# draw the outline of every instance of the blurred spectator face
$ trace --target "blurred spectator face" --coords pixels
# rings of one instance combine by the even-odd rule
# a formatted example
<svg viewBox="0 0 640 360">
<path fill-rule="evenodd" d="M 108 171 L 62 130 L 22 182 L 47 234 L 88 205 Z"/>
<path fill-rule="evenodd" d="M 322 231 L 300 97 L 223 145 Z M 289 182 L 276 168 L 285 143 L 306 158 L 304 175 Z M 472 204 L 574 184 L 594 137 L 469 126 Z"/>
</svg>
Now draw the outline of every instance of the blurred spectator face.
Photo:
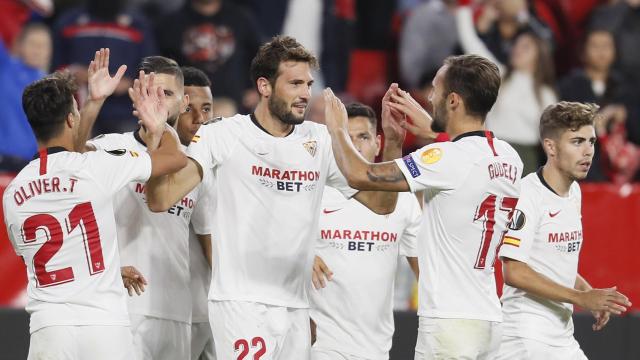
<svg viewBox="0 0 640 360">
<path fill-rule="evenodd" d="M 640 7 L 640 0 L 626 0 L 627 4 L 631 7 L 633 8 L 637 8 Z"/>
<path fill-rule="evenodd" d="M 529 34 L 522 34 L 517 39 L 512 50 L 511 57 L 511 64 L 514 69 L 531 73 L 535 71 L 537 65 L 539 54 L 538 46 L 535 39 Z"/>
<path fill-rule="evenodd" d="M 513 19 L 518 18 L 519 15 L 527 11 L 527 7 L 526 0 L 496 0 L 495 4 L 501 19 Z"/>
<path fill-rule="evenodd" d="M 348 131 L 352 142 L 359 153 L 369 162 L 375 162 L 375 157 L 379 154 L 381 137 L 376 135 L 376 130 L 367 117 L 363 116 L 350 117 L 348 123 Z"/>
<path fill-rule="evenodd" d="M 45 72 L 48 72 L 50 62 L 52 53 L 52 42 L 50 34 L 46 28 L 38 26 L 39 27 L 28 28 L 24 29 L 24 34 L 19 39 L 18 43 L 16 44 L 18 57 L 26 64 L 34 68 L 39 69 Z"/>
<path fill-rule="evenodd" d="M 590 125 L 580 127 L 577 131 L 567 130 L 562 133 L 558 139 L 554 140 L 556 151 L 556 162 L 561 171 L 568 175 L 575 180 L 580 180 L 586 177 L 592 162 L 594 151 L 594 145 L 596 137 L 594 127 Z"/>
<path fill-rule="evenodd" d="M 212 94 L 209 87 L 185 86 L 184 89 L 184 93 L 189 97 L 189 103 L 184 113 L 180 114 L 177 123 L 176 129 L 178 133 L 180 140 L 183 145 L 187 146 L 202 124 L 212 118 Z"/>
<path fill-rule="evenodd" d="M 321 124 L 325 124 L 324 111 L 325 104 L 323 96 L 314 96 L 310 102 L 309 109 L 306 116 L 308 120 Z"/>
<path fill-rule="evenodd" d="M 164 74 L 155 74 L 154 86 L 159 86 L 164 90 L 165 100 L 169 110 L 169 115 L 167 121 L 168 125 L 174 126 L 180 114 L 185 111 L 189 103 L 188 97 L 184 92 L 184 87 L 179 83 L 174 75 Z"/>
<path fill-rule="evenodd" d="M 588 37 L 585 46 L 585 66 L 601 71 L 607 71 L 615 60 L 615 46 L 613 37 L 611 33 L 604 31 L 594 31 Z"/>
<path fill-rule="evenodd" d="M 278 75 L 274 84 L 272 84 L 273 91 L 269 97 L 268 104 L 271 114 L 287 124 L 299 124 L 303 122 L 306 109 L 311 96 L 311 86 L 313 79 L 311 72 L 311 68 L 308 63 L 304 62 L 286 61 L 280 63 Z"/>
<path fill-rule="evenodd" d="M 220 117 L 224 118 L 228 118 L 233 116 L 238 113 L 236 103 L 232 99 L 225 97 L 218 97 L 213 99 L 212 118 Z"/>
</svg>

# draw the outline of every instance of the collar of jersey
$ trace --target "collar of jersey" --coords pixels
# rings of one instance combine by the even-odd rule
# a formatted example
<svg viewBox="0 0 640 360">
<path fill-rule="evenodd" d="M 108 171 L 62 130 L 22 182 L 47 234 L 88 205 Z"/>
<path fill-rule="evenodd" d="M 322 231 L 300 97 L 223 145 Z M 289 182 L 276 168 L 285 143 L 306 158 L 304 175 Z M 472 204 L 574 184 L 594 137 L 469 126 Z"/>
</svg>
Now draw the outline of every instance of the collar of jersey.
<svg viewBox="0 0 640 360">
<path fill-rule="evenodd" d="M 271 136 L 273 136 L 274 135 L 269 132 L 258 122 L 256 116 L 255 118 L 255 113 L 251 113 L 250 116 L 252 123 L 265 133 Z M 293 133 L 295 129 L 295 125 L 294 125 L 291 130 L 285 137 L 287 137 Z"/>
<path fill-rule="evenodd" d="M 65 151 L 70 151 L 66 149 L 66 148 L 58 146 L 56 146 L 47 148 L 46 149 L 47 154 L 52 154 Z M 34 154 L 33 159 L 36 159 L 40 157 L 40 152 L 38 152 Z"/>
<path fill-rule="evenodd" d="M 467 132 L 459 135 L 451 141 L 453 142 L 457 141 L 465 137 L 474 136 L 486 137 L 485 133 L 487 133 L 484 131 L 470 131 L 472 132 Z M 491 138 L 495 138 L 495 135 L 492 133 L 494 132 L 489 131 L 489 134 L 491 134 Z"/>
<path fill-rule="evenodd" d="M 146 147 L 146 144 L 142 138 L 140 137 L 139 132 L 141 128 L 139 128 L 133 132 L 133 135 L 136 141 L 137 141 L 142 145 L 145 147 Z"/>
<path fill-rule="evenodd" d="M 543 168 L 542 166 L 537 169 L 536 174 L 543 185 L 548 189 L 555 194 L 555 195 L 560 196 L 560 195 L 556 193 L 546 181 L 543 176 L 542 170 L 543 172 Z"/>
</svg>

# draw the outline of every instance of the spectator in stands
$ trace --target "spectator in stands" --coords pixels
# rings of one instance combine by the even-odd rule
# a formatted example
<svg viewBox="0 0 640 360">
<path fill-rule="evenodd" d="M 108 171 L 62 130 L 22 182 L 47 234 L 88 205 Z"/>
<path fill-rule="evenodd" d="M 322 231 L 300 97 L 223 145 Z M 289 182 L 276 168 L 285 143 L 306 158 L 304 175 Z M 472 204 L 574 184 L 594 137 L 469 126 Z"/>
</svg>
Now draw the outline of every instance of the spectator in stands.
<svg viewBox="0 0 640 360">
<path fill-rule="evenodd" d="M 415 7 L 408 16 L 401 33 L 399 49 L 399 62 L 401 79 L 409 89 L 415 89 L 419 87 L 420 75 L 437 71 L 446 57 L 455 53 L 458 42 L 458 38 L 454 14 L 457 0 L 431 0 Z"/>
<path fill-rule="evenodd" d="M 560 100 L 595 103 L 601 107 L 601 116 L 596 122 L 596 129 L 599 136 L 603 136 L 620 123 L 625 123 L 627 112 L 626 103 L 628 99 L 628 89 L 622 76 L 612 68 L 616 58 L 615 41 L 611 32 L 604 30 L 590 30 L 586 35 L 582 54 L 583 68 L 577 69 L 561 80 L 559 84 L 559 94 Z M 612 179 L 606 173 L 604 167 L 607 161 L 607 154 L 602 147 L 601 141 L 597 143 L 592 165 L 586 180 L 591 181 L 607 181 Z"/>
<path fill-rule="evenodd" d="M 132 82 L 137 65 L 142 58 L 157 53 L 151 26 L 143 15 L 125 9 L 125 0 L 88 0 L 85 6 L 75 7 L 63 13 L 56 22 L 54 28 L 54 55 L 53 64 L 56 69 L 66 67 L 74 74 L 79 84 L 87 84 L 87 64 L 94 57 L 96 48 L 110 48 L 111 54 L 109 71 L 114 73 L 121 64 L 127 65 L 127 72 L 112 96 L 107 99 L 93 128 L 96 134 L 131 131 L 137 127 L 137 120 L 132 116 L 131 105 L 127 92 Z"/>
<path fill-rule="evenodd" d="M 531 13 L 527 6 L 527 0 L 486 0 L 482 9 L 479 15 L 476 27 L 480 37 L 497 60 L 504 64 L 508 63 L 512 49 L 515 44 L 517 36 L 524 31 L 530 31 L 534 33 L 539 37 L 550 42 L 552 41 L 552 33 L 547 26 Z"/>
<path fill-rule="evenodd" d="M 523 175 L 535 171 L 540 164 L 541 149 L 539 143 L 539 119 L 544 109 L 549 105 L 558 101 L 554 89 L 555 84 L 550 44 L 531 31 L 524 31 L 516 35 L 514 45 L 510 52 L 508 64 L 499 62 L 479 38 L 474 29 L 471 9 L 466 6 L 458 8 L 456 18 L 461 45 L 466 52 L 480 55 L 488 58 L 496 63 L 500 69 L 503 79 L 498 98 L 492 109 L 487 116 L 486 124 L 487 128 L 493 131 L 497 137 L 509 142 L 519 154 L 524 164 L 524 170 Z"/>
<path fill-rule="evenodd" d="M 238 109 L 236 103 L 232 99 L 224 97 L 214 97 L 212 104 L 212 118 L 222 117 L 225 118 L 232 117 L 238 113 Z"/>
<path fill-rule="evenodd" d="M 241 111 L 251 111 L 257 102 L 256 91 L 249 78 L 250 63 L 263 39 L 256 22 L 250 13 L 239 7 L 231 1 L 219 0 L 191 0 L 180 10 L 169 15 L 157 24 L 157 35 L 162 55 L 172 58 L 182 65 L 193 66 L 204 71 L 216 87 L 216 96 L 229 97 L 242 107 Z"/>
<path fill-rule="evenodd" d="M 1 40 L 0 43 L 0 103 L 0 108 L 2 112 L 2 131 L 0 131 L 0 170 L 8 170 L 15 171 L 20 170 L 31 159 L 37 150 L 36 140 L 22 108 L 22 94 L 25 87 L 32 82 L 43 77 L 48 71 L 52 50 L 52 43 L 50 31 L 46 25 L 39 23 L 34 23 L 24 26 L 16 40 L 15 49 L 15 56 L 11 56 Z"/>
</svg>

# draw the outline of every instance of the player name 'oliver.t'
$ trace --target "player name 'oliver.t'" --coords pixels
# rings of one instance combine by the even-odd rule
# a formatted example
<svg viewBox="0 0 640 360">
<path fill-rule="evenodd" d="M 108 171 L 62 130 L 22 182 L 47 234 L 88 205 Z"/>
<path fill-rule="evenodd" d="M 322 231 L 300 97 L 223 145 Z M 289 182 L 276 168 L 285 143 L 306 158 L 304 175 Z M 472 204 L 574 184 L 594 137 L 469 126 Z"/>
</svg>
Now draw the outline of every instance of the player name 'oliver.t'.
<svg viewBox="0 0 640 360">
<path fill-rule="evenodd" d="M 79 180 L 72 178 L 68 178 L 68 185 L 61 187 L 61 181 L 59 177 L 52 177 L 50 178 L 41 178 L 28 182 L 28 184 L 19 187 L 14 194 L 14 200 L 18 206 L 20 206 L 30 199 L 36 196 L 48 193 L 59 192 L 68 192 L 73 193 L 75 184 Z"/>
</svg>

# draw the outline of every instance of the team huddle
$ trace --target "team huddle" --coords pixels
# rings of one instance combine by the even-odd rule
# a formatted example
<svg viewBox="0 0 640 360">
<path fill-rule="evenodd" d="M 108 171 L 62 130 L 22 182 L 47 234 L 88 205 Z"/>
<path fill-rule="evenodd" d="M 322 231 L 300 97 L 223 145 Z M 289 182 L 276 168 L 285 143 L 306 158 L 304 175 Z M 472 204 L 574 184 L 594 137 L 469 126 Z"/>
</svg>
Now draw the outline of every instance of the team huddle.
<svg viewBox="0 0 640 360">
<path fill-rule="evenodd" d="M 23 108 L 41 149 L 6 189 L 2 200 L 9 239 L 27 266 L 30 327 L 29 359 L 112 359 L 325 360 L 388 359 L 394 331 L 392 301 L 398 258 L 405 257 L 419 282 L 419 325 L 414 359 L 587 359 L 573 335 L 573 304 L 594 313 L 594 331 L 604 328 L 611 314 L 622 314 L 632 303 L 615 288 L 595 289 L 577 272 L 582 239 L 580 180 L 586 177 L 594 154 L 596 105 L 564 102 L 548 106 L 540 120 L 540 137 L 548 162 L 537 171 L 522 178 L 523 164 L 514 148 L 484 129 L 484 119 L 495 102 L 501 82 L 497 66 L 483 57 L 468 55 L 447 58 L 433 80 L 433 114 L 429 114 L 406 92 L 393 83 L 383 98 L 380 119 L 385 144 L 377 133 L 378 119 L 371 107 L 356 103 L 345 106 L 328 88 L 324 92 L 326 126 L 304 120 L 317 60 L 292 37 L 277 36 L 260 48 L 249 69 L 261 101 L 252 114 L 212 120 L 211 84 L 205 74 L 161 56 L 145 57 L 129 93 L 140 127 L 136 132 L 90 136 L 98 112 L 127 69 L 122 66 L 113 77 L 109 73 L 109 49 L 100 49 L 89 66 L 88 99 L 79 111 L 72 79 L 60 72 L 28 85 L 23 94 Z M 401 146 L 407 131 L 431 143 L 403 157 Z M 502 260 L 505 282 L 502 298 L 497 298 L 494 261 Z M 446 132 L 452 141 L 435 142 L 439 132 Z"/>
</svg>

